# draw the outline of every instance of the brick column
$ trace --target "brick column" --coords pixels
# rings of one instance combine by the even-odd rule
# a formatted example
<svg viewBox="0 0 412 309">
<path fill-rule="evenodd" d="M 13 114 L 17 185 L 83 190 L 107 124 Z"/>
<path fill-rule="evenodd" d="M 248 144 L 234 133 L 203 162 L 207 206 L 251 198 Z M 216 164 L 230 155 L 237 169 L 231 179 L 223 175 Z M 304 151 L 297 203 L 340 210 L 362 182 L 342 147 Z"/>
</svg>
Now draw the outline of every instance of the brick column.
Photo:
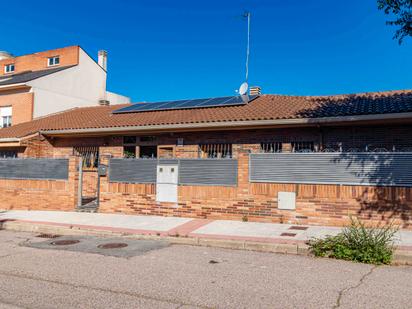
<svg viewBox="0 0 412 309">
<path fill-rule="evenodd" d="M 258 152 L 259 145 L 254 144 L 244 144 L 240 145 L 233 145 L 233 149 L 234 157 L 238 159 L 238 195 L 249 195 L 249 161 L 250 153 L 254 153 Z"/>
<path fill-rule="evenodd" d="M 70 194 L 70 199 L 69 203 L 73 206 L 73 210 L 77 208 L 78 197 L 79 179 L 79 157 L 75 156 L 70 156 L 69 159 L 69 164 L 68 171 L 69 169 L 68 186 L 68 190 Z"/>
</svg>

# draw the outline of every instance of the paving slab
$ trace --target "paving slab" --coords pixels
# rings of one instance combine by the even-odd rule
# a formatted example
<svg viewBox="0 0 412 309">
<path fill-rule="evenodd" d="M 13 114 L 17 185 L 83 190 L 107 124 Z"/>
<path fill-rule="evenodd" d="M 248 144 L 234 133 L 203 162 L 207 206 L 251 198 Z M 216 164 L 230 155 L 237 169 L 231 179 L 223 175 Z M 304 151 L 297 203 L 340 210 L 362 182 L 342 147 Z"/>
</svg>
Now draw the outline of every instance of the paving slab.
<svg viewBox="0 0 412 309">
<path fill-rule="evenodd" d="M 27 231 L 26 226 L 19 229 L 18 224 L 30 224 L 52 228 L 60 226 L 75 233 L 95 234 L 115 237 L 127 234 L 134 235 L 152 235 L 162 237 L 174 236 L 183 243 L 189 244 L 189 240 L 194 240 L 197 245 L 199 239 L 203 239 L 202 243 L 205 243 L 204 239 L 237 241 L 239 246 L 245 248 L 244 242 L 252 242 L 293 244 L 300 245 L 312 238 L 322 238 L 328 235 L 337 235 L 343 228 L 335 227 L 299 225 L 252 222 L 246 222 L 226 220 L 213 220 L 172 217 L 129 215 L 120 214 L 86 213 L 51 211 L 15 211 L 0 211 L 0 221 L 10 220 L 15 226 L 9 229 Z M 412 252 L 412 231 L 401 230 L 396 233 L 395 242 L 399 249 Z"/>
<path fill-rule="evenodd" d="M 67 212 L 53 211 L 6 211 L 0 213 L 0 220 L 15 220 L 57 223 L 58 224 L 74 224 L 78 225 L 102 227 L 138 230 L 149 230 L 166 232 L 193 220 L 189 218 L 150 216 L 142 216 L 114 214 L 90 213 Z"/>
</svg>

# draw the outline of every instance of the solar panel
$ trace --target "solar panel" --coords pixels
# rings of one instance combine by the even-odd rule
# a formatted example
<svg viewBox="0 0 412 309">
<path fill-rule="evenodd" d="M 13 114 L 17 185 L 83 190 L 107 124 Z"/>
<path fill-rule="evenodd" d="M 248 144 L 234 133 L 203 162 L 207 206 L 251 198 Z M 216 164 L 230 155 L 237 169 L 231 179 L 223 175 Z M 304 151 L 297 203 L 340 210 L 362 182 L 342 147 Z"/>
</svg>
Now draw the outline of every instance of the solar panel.
<svg viewBox="0 0 412 309">
<path fill-rule="evenodd" d="M 130 106 L 126 107 L 113 111 L 114 114 L 139 112 L 154 111 L 168 110 L 185 109 L 200 108 L 213 107 L 225 106 L 244 105 L 252 101 L 259 96 L 255 95 L 253 96 L 249 96 L 247 102 L 240 96 L 233 96 L 213 98 L 197 99 L 188 100 L 170 101 L 150 103 L 137 103 Z"/>
</svg>

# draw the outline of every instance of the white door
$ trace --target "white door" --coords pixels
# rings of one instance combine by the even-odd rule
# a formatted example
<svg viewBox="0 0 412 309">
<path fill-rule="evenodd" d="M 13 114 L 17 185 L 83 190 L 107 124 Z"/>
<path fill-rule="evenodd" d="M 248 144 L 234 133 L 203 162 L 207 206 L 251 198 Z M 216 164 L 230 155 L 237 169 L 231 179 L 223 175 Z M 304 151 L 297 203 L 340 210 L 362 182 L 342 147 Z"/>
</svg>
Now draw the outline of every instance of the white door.
<svg viewBox="0 0 412 309">
<path fill-rule="evenodd" d="M 156 195 L 156 202 L 167 202 L 178 203 L 178 165 L 157 165 L 157 172 Z"/>
</svg>

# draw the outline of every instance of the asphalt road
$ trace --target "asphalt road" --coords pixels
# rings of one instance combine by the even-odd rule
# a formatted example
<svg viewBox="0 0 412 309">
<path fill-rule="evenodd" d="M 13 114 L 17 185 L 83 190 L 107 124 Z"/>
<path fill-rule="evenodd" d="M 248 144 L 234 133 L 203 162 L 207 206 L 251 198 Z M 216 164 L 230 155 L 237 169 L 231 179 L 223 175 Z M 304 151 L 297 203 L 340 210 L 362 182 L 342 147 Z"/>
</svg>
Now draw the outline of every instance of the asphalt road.
<svg viewBox="0 0 412 309">
<path fill-rule="evenodd" d="M 188 308 L 412 308 L 412 267 L 375 267 L 347 262 L 298 256 L 176 245 L 154 245 L 152 250 L 148 252 L 148 244 L 143 244 L 144 252 L 139 252 L 140 243 L 130 244 L 136 254 L 110 254 L 88 253 L 83 244 L 78 251 L 56 250 L 43 244 L 52 240 L 38 238 L 31 234 L 0 231 L 0 308 Z M 106 239 L 96 239 L 96 243 L 104 243 Z M 93 246 L 93 239 L 86 240 Z"/>
</svg>

